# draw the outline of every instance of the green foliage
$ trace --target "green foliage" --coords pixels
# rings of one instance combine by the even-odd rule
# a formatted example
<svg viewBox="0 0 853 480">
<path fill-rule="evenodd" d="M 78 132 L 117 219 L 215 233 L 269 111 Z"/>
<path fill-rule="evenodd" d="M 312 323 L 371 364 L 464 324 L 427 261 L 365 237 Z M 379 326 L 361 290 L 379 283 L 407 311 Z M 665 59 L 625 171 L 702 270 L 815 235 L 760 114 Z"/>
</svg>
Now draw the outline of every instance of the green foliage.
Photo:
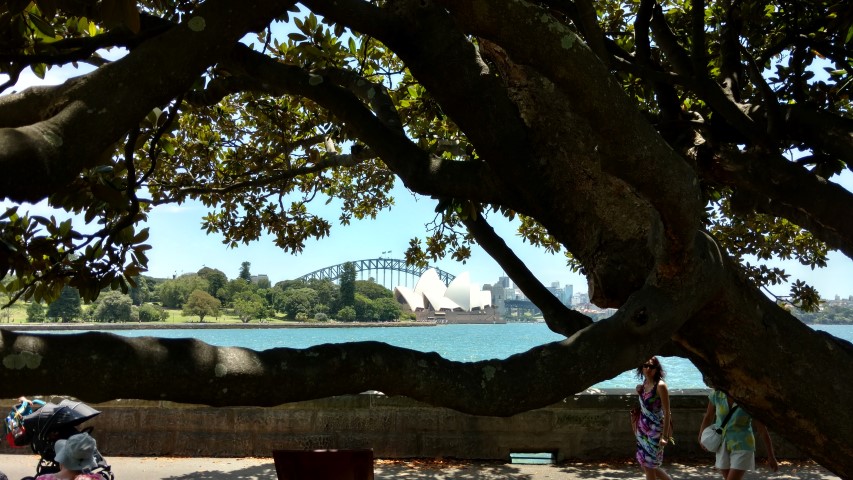
<svg viewBox="0 0 853 480">
<path fill-rule="evenodd" d="M 208 287 L 207 292 L 218 299 L 223 302 L 227 300 L 225 297 L 227 293 L 225 289 L 228 283 L 228 279 L 225 273 L 217 269 L 213 269 L 208 267 L 204 267 L 197 272 L 198 276 L 204 279 L 208 282 Z"/>
<path fill-rule="evenodd" d="M 267 309 L 265 300 L 258 294 L 249 291 L 245 291 L 238 294 L 233 301 L 233 309 L 235 314 L 243 323 L 247 323 L 254 319 L 261 319 L 267 317 Z"/>
<path fill-rule="evenodd" d="M 145 276 L 140 276 L 135 279 L 136 283 L 136 286 L 130 288 L 128 293 L 134 306 L 139 306 L 148 301 L 152 295 L 153 286 Z"/>
<path fill-rule="evenodd" d="M 75 288 L 67 286 L 63 288 L 59 296 L 56 300 L 49 304 L 47 314 L 47 318 L 56 319 L 64 323 L 70 322 L 82 315 L 81 298 L 80 294 Z"/>
<path fill-rule="evenodd" d="M 305 285 L 317 292 L 317 305 L 314 311 L 335 311 L 339 308 L 340 302 L 340 290 L 339 286 L 329 279 L 310 279 Z"/>
<path fill-rule="evenodd" d="M 808 311 L 799 309 L 794 309 L 791 313 L 799 319 L 808 324 L 832 324 L 853 325 L 853 300 L 848 302 L 826 305 L 822 306 L 819 310 Z"/>
<path fill-rule="evenodd" d="M 163 306 L 167 308 L 181 308 L 188 300 L 190 294 L 196 290 L 207 291 L 209 288 L 208 282 L 203 278 L 195 274 L 185 274 L 171 280 L 166 280 L 158 286 L 158 295 Z"/>
<path fill-rule="evenodd" d="M 360 293 L 356 293 L 354 306 L 356 314 L 356 320 L 367 322 L 380 322 L 395 321 L 401 316 L 401 308 L 398 302 L 392 297 L 384 295 L 374 299 L 372 299 Z"/>
<path fill-rule="evenodd" d="M 191 292 L 183 308 L 183 314 L 186 316 L 199 316 L 199 322 L 203 322 L 206 316 L 217 316 L 219 313 L 220 304 L 219 300 L 210 295 L 206 291 L 197 289 Z"/>
<path fill-rule="evenodd" d="M 317 292 L 310 288 L 292 288 L 283 292 L 281 295 L 282 309 L 287 316 L 295 319 L 298 313 L 302 313 L 310 316 L 314 313 L 318 297 Z"/>
<path fill-rule="evenodd" d="M 161 307 L 148 303 L 139 307 L 138 316 L 140 322 L 157 322 L 168 318 L 168 313 Z"/>
<path fill-rule="evenodd" d="M 147 228 L 137 232 L 133 225 L 119 227 L 127 221 L 107 221 L 107 226 L 94 235 L 83 235 L 73 229 L 71 220 L 60 221 L 53 217 L 19 215 L 15 206 L 0 214 L 0 277 L 4 277 L 10 272 L 14 273 L 13 281 L 2 286 L 5 290 L 27 300 L 43 301 L 56 298 L 65 284 L 77 289 L 86 300 L 94 300 L 103 288 L 112 288 L 126 291 L 135 284 L 135 278 L 146 268 L 147 260 L 145 253 L 150 247 L 144 244 L 148 237 Z M 132 256 L 133 261 L 119 272 L 111 265 L 125 265 Z"/>
<path fill-rule="evenodd" d="M 46 321 L 46 314 L 45 307 L 41 303 L 35 302 L 31 302 L 27 307 L 26 311 L 27 315 L 27 322 L 36 323 L 40 323 Z"/>
<path fill-rule="evenodd" d="M 778 267 L 769 267 L 764 263 L 773 259 L 794 260 L 812 268 L 826 267 L 827 253 L 826 245 L 814 237 L 811 233 L 784 219 L 761 214 L 750 213 L 738 214 L 734 211 L 736 207 L 735 198 L 727 191 L 723 191 L 714 209 L 709 210 L 707 218 L 710 231 L 720 243 L 738 263 L 749 278 L 758 285 L 777 285 L 790 280 L 790 275 Z M 814 310 L 819 304 L 819 293 L 813 288 L 800 281 L 793 281 L 791 288 L 791 295 L 786 299 L 797 307 L 807 310 Z M 752 261 L 758 262 L 755 266 Z"/>
<path fill-rule="evenodd" d="M 354 264 L 347 262 L 342 267 L 342 269 L 339 280 L 340 290 L 340 302 L 343 307 L 350 306 L 354 306 L 355 302 L 355 289 L 356 273 Z"/>
<path fill-rule="evenodd" d="M 399 319 L 402 313 L 400 305 L 395 299 L 387 297 L 383 297 L 374 300 L 374 309 L 376 313 L 376 320 L 384 322 L 391 321 L 395 321 Z"/>
<path fill-rule="evenodd" d="M 246 261 L 241 264 L 238 278 L 239 278 L 247 282 L 251 282 L 251 274 L 250 269 L 251 263 Z"/>
<path fill-rule="evenodd" d="M 357 316 L 355 308 L 351 306 L 345 306 L 338 311 L 336 315 L 336 320 L 343 322 L 352 322 L 356 320 Z"/>
<path fill-rule="evenodd" d="M 93 317 L 94 321 L 102 323 L 106 323 L 127 322 L 131 320 L 131 311 L 132 301 L 130 297 L 117 291 L 110 291 L 101 295 L 97 303 Z"/>
<path fill-rule="evenodd" d="M 362 294 L 356 293 L 354 300 L 354 306 L 356 314 L 356 319 L 360 321 L 378 321 L 378 314 L 372 300 Z"/>
<path fill-rule="evenodd" d="M 369 299 L 374 300 L 381 298 L 393 298 L 393 292 L 381 285 L 369 280 L 355 280 L 355 290 L 356 294 L 361 294 Z"/>
<path fill-rule="evenodd" d="M 241 278 L 237 278 L 232 280 L 229 280 L 223 292 L 221 292 L 226 300 L 226 302 L 231 302 L 236 296 L 242 292 L 246 291 L 250 291 L 254 288 L 251 283 Z"/>
</svg>

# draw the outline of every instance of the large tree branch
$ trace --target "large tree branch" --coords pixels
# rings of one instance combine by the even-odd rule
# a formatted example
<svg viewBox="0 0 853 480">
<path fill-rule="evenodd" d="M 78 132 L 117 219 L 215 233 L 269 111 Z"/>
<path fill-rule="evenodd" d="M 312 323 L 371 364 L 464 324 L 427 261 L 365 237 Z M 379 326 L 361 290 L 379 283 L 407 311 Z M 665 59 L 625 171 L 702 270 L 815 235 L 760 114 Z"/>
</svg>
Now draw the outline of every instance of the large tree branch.
<svg viewBox="0 0 853 480">
<path fill-rule="evenodd" d="M 696 82 L 694 86 L 695 93 L 702 98 L 747 140 L 756 145 L 766 146 L 771 144 L 764 129 L 745 113 L 737 104 L 734 97 L 727 95 L 723 88 L 707 76 L 704 71 L 700 72 L 694 71 L 693 64 L 688 53 L 679 43 L 675 35 L 671 30 L 660 6 L 656 5 L 654 9 L 651 23 L 655 40 L 678 73 L 685 77 L 693 77 Z"/>
<path fill-rule="evenodd" d="M 588 317 L 563 305 L 557 297 L 545 288 L 527 267 L 495 232 L 481 214 L 474 218 L 466 218 L 463 222 L 477 241 L 486 251 L 502 268 L 522 291 L 526 297 L 539 307 L 549 328 L 556 333 L 569 337 L 577 331 L 590 325 L 593 321 Z"/>
<path fill-rule="evenodd" d="M 398 394 L 473 414 L 506 416 L 555 403 L 565 397 L 634 367 L 657 351 L 686 319 L 696 313 L 712 291 L 710 282 L 676 282 L 666 286 L 649 286 L 637 292 L 616 315 L 584 328 L 565 341 L 543 345 L 506 359 L 466 363 L 449 361 L 434 353 L 423 353 L 375 342 L 320 345 L 303 350 L 277 348 L 258 352 L 242 348 L 215 347 L 193 339 L 132 338 L 97 332 L 74 335 L 30 335 L 0 329 L 0 356 L 3 360 L 4 382 L 0 383 L 0 396 L 65 393 L 93 403 L 117 398 L 158 399 L 213 405 L 251 405 L 266 406 L 375 389 L 390 394 Z M 91 383 L 67 372 L 90 372 L 96 369 L 100 381 Z M 693 302 L 682 301 L 689 291 Z"/>
<path fill-rule="evenodd" d="M 664 230 L 661 254 L 668 258 L 664 262 L 680 263 L 693 244 L 693 235 L 697 228 L 697 213 L 701 208 L 694 170 L 666 144 L 630 101 L 606 68 L 572 31 L 533 5 L 522 2 L 490 3 L 486 9 L 481 2 L 448 0 L 439 2 L 448 9 L 467 32 L 493 41 L 508 52 L 514 62 L 533 66 L 561 89 L 570 100 L 572 111 L 586 120 L 600 138 L 620 138 L 619 142 L 591 142 L 596 154 L 607 159 L 600 164 L 606 172 L 628 183 L 656 208 L 662 220 Z M 540 18 L 544 20 L 536 25 L 514 21 L 518 18 Z M 615 107 L 624 115 L 617 120 L 608 114 Z"/>
<path fill-rule="evenodd" d="M 0 62 L 8 62 L 28 66 L 40 63 L 51 65 L 63 65 L 76 61 L 98 64 L 106 63 L 107 61 L 95 55 L 98 50 L 114 47 L 126 47 L 132 50 L 137 45 L 147 39 L 163 33 L 174 25 L 153 15 L 141 14 L 141 28 L 139 34 L 133 34 L 125 29 L 116 29 L 91 37 L 83 37 L 69 38 L 50 43 L 35 43 L 36 52 L 27 54 L 19 53 L 0 53 Z"/>
<path fill-rule="evenodd" d="M 755 209 L 788 219 L 800 226 L 807 229 L 833 249 L 838 249 L 853 259 L 853 220 L 847 215 L 838 215 L 838 211 L 853 211 L 853 194 L 836 184 L 817 177 L 801 166 L 787 160 L 782 156 L 747 152 L 718 156 L 720 170 L 713 168 L 705 171 L 715 180 L 727 185 L 735 186 L 745 192 L 749 192 L 756 202 Z"/>
<path fill-rule="evenodd" d="M 817 147 L 821 150 L 840 159 L 846 163 L 849 168 L 853 169 L 853 119 L 848 118 L 826 112 L 819 111 L 806 105 L 785 105 L 780 107 L 780 115 L 784 120 L 785 133 L 789 137 Z"/>
<path fill-rule="evenodd" d="M 595 6 L 591 0 L 578 0 L 574 1 L 564 0 L 546 0 L 541 2 L 555 13 L 559 13 L 568 17 L 576 26 L 581 34 L 586 40 L 589 46 L 605 64 L 610 64 L 610 55 L 606 46 L 606 36 L 599 23 L 598 15 Z"/>
<path fill-rule="evenodd" d="M 230 51 L 242 36 L 282 13 L 295 3 L 270 0 L 259 0 L 238 8 L 229 0 L 208 0 L 181 24 L 145 42 L 122 59 L 98 69 L 68 88 L 63 87 L 67 99 L 66 103 L 51 105 L 50 110 L 40 112 L 42 121 L 0 129 L 0 167 L 5 173 L 0 179 L 0 197 L 20 201 L 37 202 L 68 183 L 84 168 L 102 163 L 110 147 L 153 108 L 164 104 L 188 89 L 204 70 Z M 3 100 L 6 108 L 29 109 L 28 105 L 20 102 L 21 96 Z M 165 82 L 159 71 L 170 71 L 169 80 Z"/>
<path fill-rule="evenodd" d="M 720 77 L 727 95 L 740 103 L 743 77 L 743 68 L 741 64 L 741 52 L 740 37 L 743 32 L 743 21 L 741 13 L 740 1 L 736 0 L 736 5 L 732 5 L 732 0 L 727 0 L 724 4 L 724 12 L 726 19 L 720 28 Z M 704 62 L 699 63 L 698 59 L 694 58 L 694 64 L 698 71 L 704 71 Z M 694 49 L 693 53 L 694 57 L 699 53 Z M 701 58 L 705 58 L 704 51 Z"/>
<path fill-rule="evenodd" d="M 685 324 L 674 339 L 690 353 L 689 358 L 704 374 L 709 384 L 731 394 L 742 407 L 758 418 L 772 430 L 798 445 L 801 451 L 844 478 L 852 473 L 848 459 L 853 458 L 853 409 L 838 406 L 853 403 L 850 386 L 853 382 L 853 345 L 823 332 L 816 332 L 769 299 L 745 280 L 737 277 L 736 269 L 728 267 L 729 275 L 719 281 L 726 287 L 720 290 L 721 296 L 708 304 L 705 310 Z M 804 435 L 810 440 L 801 442 Z"/>
<path fill-rule="evenodd" d="M 385 93 L 377 85 L 370 103 L 375 110 L 369 109 L 359 95 L 366 95 L 365 85 L 361 85 L 347 72 L 326 70 L 327 76 L 309 72 L 300 67 L 283 64 L 243 46 L 237 46 L 229 61 L 239 64 L 246 76 L 231 79 L 232 85 L 225 93 L 236 91 L 252 91 L 275 95 L 297 95 L 309 98 L 328 110 L 347 125 L 347 129 L 372 149 L 403 181 L 413 191 L 426 195 L 466 198 L 485 203 L 507 203 L 507 199 L 502 182 L 492 173 L 489 164 L 481 161 L 451 161 L 442 159 L 421 149 L 404 135 L 396 111 Z M 332 80 L 343 80 L 345 85 L 338 85 Z M 469 178 L 477 178 L 478 182 L 470 183 Z"/>
<path fill-rule="evenodd" d="M 429 3 L 407 0 L 396 2 L 381 9 L 369 6 L 359 0 L 342 0 L 335 2 L 309 0 L 303 3 L 311 9 L 329 19 L 349 25 L 353 29 L 378 39 L 390 47 L 405 63 L 414 76 L 442 106 L 442 111 L 450 116 L 476 148 L 479 155 L 503 178 L 532 179 L 530 154 L 532 150 L 528 140 L 528 132 L 515 104 L 509 98 L 504 84 L 491 72 L 474 45 L 443 9 Z M 507 196 L 519 203 L 535 205 L 539 198 L 531 192 L 516 188 L 514 184 L 505 184 L 504 188 L 510 191 Z"/>
</svg>

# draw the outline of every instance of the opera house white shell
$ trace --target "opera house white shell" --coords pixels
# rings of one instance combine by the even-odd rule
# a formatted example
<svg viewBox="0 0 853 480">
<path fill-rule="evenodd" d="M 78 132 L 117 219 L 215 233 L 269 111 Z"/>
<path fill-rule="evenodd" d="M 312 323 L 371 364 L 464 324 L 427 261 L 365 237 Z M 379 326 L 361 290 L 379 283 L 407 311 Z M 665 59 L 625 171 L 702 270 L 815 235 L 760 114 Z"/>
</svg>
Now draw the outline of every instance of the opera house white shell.
<svg viewBox="0 0 853 480">
<path fill-rule="evenodd" d="M 460 310 L 469 312 L 475 309 L 481 310 L 491 305 L 491 292 L 478 289 L 470 284 L 470 276 L 469 272 L 463 272 L 453 280 L 449 286 L 444 285 L 435 269 L 429 269 L 421 276 L 413 290 L 403 286 L 397 286 L 394 290 L 396 298 L 407 305 L 412 311 L 423 310 Z"/>
</svg>

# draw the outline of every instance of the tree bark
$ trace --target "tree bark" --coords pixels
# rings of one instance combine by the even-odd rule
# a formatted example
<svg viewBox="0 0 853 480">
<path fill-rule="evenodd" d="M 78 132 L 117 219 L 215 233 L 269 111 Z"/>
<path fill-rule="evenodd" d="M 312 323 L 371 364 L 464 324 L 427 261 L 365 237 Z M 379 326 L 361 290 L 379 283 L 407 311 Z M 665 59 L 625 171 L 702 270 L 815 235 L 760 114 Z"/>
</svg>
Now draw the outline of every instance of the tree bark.
<svg viewBox="0 0 853 480">
<path fill-rule="evenodd" d="M 81 79 L 53 89 L 2 97 L 0 111 L 19 112 L 14 118 L 0 115 L 0 196 L 17 200 L 39 200 L 77 176 L 83 168 L 105 162 L 101 155 L 151 110 L 184 92 L 210 66 L 235 67 L 229 89 L 308 97 L 349 127 L 412 191 L 500 205 L 535 219 L 582 263 L 595 304 L 620 309 L 612 318 L 589 325 L 583 318 L 551 307 L 549 324 L 571 336 L 564 341 L 542 346 L 501 361 L 462 363 L 373 342 L 254 352 L 246 349 L 214 347 L 195 340 L 133 339 L 102 333 L 52 337 L 0 331 L 1 395 L 62 393 L 93 402 L 119 398 L 161 399 L 215 405 L 270 405 L 376 389 L 479 415 L 508 415 L 547 405 L 636 366 L 674 341 L 714 386 L 730 393 L 745 409 L 839 476 L 853 479 L 853 345 L 809 329 L 744 281 L 714 240 L 702 230 L 701 166 L 676 153 L 636 108 L 598 57 L 568 28 L 528 2 L 396 0 L 384 8 L 359 0 L 301 2 L 316 12 L 388 44 L 477 149 L 477 162 L 444 161 L 419 148 L 382 109 L 391 104 L 388 98 L 366 102 L 343 72 L 327 71 L 318 85 L 316 71 L 275 61 L 235 44 L 245 33 L 279 15 L 291 2 L 260 1 L 234 15 L 227 1 L 205 1 L 207 30 L 202 33 L 182 24 L 142 44 L 128 56 Z M 803 180 L 804 170 L 780 162 L 778 155 L 757 153 L 749 160 L 764 167 L 767 177 L 742 169 L 718 180 L 748 187 L 780 204 L 777 214 L 795 215 L 849 255 L 853 240 L 848 216 L 838 215 L 819 200 L 831 193 L 836 205 L 851 205 L 851 194 L 817 179 Z M 763 143 L 767 135 L 713 83 L 707 93 L 732 123 Z M 841 152 L 849 140 L 849 124 L 831 121 L 832 132 L 803 132 Z M 808 188 L 809 201 L 801 201 L 777 184 L 780 178 Z M 164 83 L 151 64 L 170 70 L 174 80 Z M 515 282 L 524 283 L 531 273 L 513 267 Z M 44 177 L 37 185 L 24 181 L 30 171 Z M 810 116 L 793 111 L 792 126 Z M 659 22 L 655 33 L 672 42 Z M 683 54 L 674 43 L 669 53 L 676 57 Z"/>
</svg>

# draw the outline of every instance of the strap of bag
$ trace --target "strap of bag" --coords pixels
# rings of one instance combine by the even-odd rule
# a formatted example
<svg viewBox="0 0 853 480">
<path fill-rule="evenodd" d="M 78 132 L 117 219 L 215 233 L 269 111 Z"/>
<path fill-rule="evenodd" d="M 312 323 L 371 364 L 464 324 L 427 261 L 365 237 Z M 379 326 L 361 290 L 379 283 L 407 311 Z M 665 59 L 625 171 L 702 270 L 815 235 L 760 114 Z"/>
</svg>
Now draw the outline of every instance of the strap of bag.
<svg viewBox="0 0 853 480">
<path fill-rule="evenodd" d="M 722 422 L 719 428 L 720 433 L 721 431 L 725 429 L 726 425 L 733 414 L 737 409 L 739 405 L 734 405 L 729 411 L 728 413 Z"/>
</svg>

